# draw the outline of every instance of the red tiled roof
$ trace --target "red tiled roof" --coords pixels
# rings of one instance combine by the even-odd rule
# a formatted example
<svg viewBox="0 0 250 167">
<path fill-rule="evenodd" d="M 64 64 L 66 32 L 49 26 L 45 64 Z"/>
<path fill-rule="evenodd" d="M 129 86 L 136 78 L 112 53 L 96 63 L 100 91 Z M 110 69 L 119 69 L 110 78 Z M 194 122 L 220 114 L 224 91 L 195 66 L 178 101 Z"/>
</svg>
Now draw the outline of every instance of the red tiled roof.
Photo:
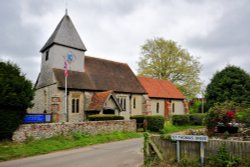
<svg viewBox="0 0 250 167">
<path fill-rule="evenodd" d="M 91 102 L 88 108 L 88 111 L 99 111 L 103 108 L 104 104 L 109 96 L 111 95 L 113 91 L 104 91 L 106 92 L 101 92 L 95 93 L 92 97 Z"/>
<path fill-rule="evenodd" d="M 176 86 L 171 83 L 171 82 L 167 80 L 163 80 L 150 78 L 142 77 L 138 77 L 138 79 L 143 86 L 146 90 L 148 94 L 149 97 L 159 98 L 163 98 L 180 99 L 184 99 L 185 97 L 176 87 Z"/>
</svg>

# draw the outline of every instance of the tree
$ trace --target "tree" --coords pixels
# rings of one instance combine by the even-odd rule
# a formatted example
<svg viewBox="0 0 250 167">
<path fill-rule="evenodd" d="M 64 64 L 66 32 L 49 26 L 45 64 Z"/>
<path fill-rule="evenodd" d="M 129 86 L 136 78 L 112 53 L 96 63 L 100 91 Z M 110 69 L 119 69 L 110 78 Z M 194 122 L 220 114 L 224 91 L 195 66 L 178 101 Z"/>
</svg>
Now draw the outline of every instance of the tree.
<svg viewBox="0 0 250 167">
<path fill-rule="evenodd" d="M 205 95 L 207 102 L 208 108 L 212 107 L 215 103 L 220 102 L 231 101 L 242 104 L 247 105 L 245 104 L 250 104 L 250 75 L 242 69 L 238 67 L 230 65 L 229 65 L 219 72 L 216 72 L 211 81 L 208 85 L 206 89 L 206 95 Z"/>
<path fill-rule="evenodd" d="M 181 48 L 176 42 L 170 40 L 166 40 L 162 38 L 157 38 L 152 40 L 147 40 L 145 44 L 141 48 L 141 54 L 140 59 L 138 65 L 139 66 L 138 73 L 143 76 L 161 79 L 169 80 L 173 82 L 187 98 L 191 99 L 191 98 L 196 96 L 200 91 L 201 87 L 201 83 L 199 78 L 200 70 L 201 66 L 197 59 L 190 55 L 186 50 Z"/>
<path fill-rule="evenodd" d="M 0 138 L 7 138 L 11 137 L 13 131 L 17 130 L 16 129 L 22 121 L 28 107 L 31 107 L 32 105 L 31 101 L 33 100 L 34 92 L 33 87 L 31 81 L 27 80 L 23 74 L 21 74 L 21 70 L 18 66 L 14 64 L 9 62 L 5 62 L 1 61 L 0 64 L 0 89 L 1 87 L 0 94 L 0 130 L 1 128 L 0 134 Z"/>
</svg>

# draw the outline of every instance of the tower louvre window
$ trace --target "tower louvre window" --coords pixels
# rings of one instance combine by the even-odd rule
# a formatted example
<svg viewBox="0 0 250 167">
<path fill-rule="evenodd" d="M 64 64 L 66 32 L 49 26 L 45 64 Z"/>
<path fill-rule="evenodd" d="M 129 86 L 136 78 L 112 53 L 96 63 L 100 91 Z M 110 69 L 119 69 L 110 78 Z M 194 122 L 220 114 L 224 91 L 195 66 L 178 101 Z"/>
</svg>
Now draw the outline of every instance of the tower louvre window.
<svg viewBox="0 0 250 167">
<path fill-rule="evenodd" d="M 48 49 L 45 53 L 45 60 L 46 62 L 49 58 L 49 51 Z"/>
</svg>

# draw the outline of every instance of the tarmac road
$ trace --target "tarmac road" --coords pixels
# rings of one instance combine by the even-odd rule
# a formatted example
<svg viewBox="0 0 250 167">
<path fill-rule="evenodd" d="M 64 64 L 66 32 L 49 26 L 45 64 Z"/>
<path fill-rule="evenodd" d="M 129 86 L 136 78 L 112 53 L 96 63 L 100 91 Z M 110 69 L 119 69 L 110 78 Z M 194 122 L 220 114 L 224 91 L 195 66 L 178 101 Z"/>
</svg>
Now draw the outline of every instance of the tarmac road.
<svg viewBox="0 0 250 167">
<path fill-rule="evenodd" d="M 0 167 L 136 167 L 140 166 L 143 162 L 143 138 L 138 138 L 136 139 L 132 139 L 121 141 L 109 143 L 90 146 L 87 147 L 68 150 L 51 153 L 44 155 L 36 156 L 15 160 L 0 162 Z"/>
</svg>

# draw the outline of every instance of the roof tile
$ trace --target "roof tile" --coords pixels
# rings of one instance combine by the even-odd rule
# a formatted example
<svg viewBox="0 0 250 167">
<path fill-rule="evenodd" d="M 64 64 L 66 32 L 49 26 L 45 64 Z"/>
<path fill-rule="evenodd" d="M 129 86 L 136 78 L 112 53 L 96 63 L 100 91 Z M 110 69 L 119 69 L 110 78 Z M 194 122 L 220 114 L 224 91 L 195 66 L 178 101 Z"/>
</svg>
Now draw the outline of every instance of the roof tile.
<svg viewBox="0 0 250 167">
<path fill-rule="evenodd" d="M 85 70 L 88 75 L 97 88 L 97 90 L 112 90 L 115 92 L 133 93 L 144 94 L 146 93 L 145 89 L 142 86 L 128 65 L 124 63 L 121 63 L 103 59 L 86 56 L 85 57 Z"/>
<path fill-rule="evenodd" d="M 123 63 L 116 62 L 108 60 L 85 56 L 85 72 L 69 71 L 68 80 L 68 88 L 77 89 L 88 90 L 103 91 L 112 90 L 115 92 L 127 93 L 146 94 L 145 90 L 138 80 L 137 78 L 127 64 Z M 62 69 L 53 69 L 58 86 L 58 87 L 63 88 L 65 87 L 64 70 Z"/>
<path fill-rule="evenodd" d="M 81 39 L 73 23 L 68 15 L 65 15 L 61 20 L 57 26 L 53 33 L 45 44 L 40 51 L 41 52 L 43 52 L 52 45 L 56 43 L 57 44 L 70 47 L 81 50 L 86 51 L 86 48 Z"/>
<path fill-rule="evenodd" d="M 186 97 L 176 88 L 177 87 L 170 82 L 171 81 L 165 80 L 155 79 L 151 78 L 141 77 L 137 77 L 140 82 L 146 90 L 148 94 L 149 97 L 160 98 L 166 98 L 179 99 L 183 99 Z"/>
<path fill-rule="evenodd" d="M 104 104 L 108 98 L 112 93 L 114 91 L 104 91 L 106 92 L 101 92 L 95 93 L 92 97 L 91 102 L 87 110 L 88 111 L 101 111 L 99 110 L 103 109 Z"/>
</svg>

